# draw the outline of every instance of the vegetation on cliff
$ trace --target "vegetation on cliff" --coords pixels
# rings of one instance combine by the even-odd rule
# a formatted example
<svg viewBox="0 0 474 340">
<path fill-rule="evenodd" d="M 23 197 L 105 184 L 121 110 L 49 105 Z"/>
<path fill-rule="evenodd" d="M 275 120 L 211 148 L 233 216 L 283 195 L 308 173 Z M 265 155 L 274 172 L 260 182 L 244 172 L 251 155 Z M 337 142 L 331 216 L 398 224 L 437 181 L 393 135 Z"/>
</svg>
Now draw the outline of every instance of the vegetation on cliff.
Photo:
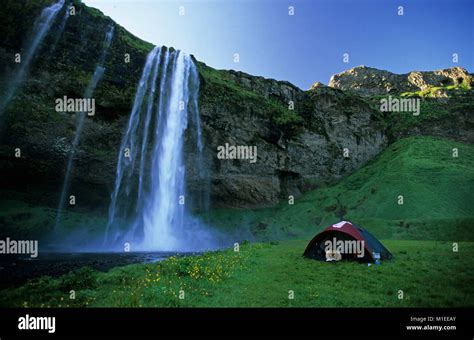
<svg viewBox="0 0 474 340">
<path fill-rule="evenodd" d="M 303 123 L 303 119 L 297 111 L 289 108 L 289 103 L 285 103 L 282 99 L 276 99 L 266 98 L 256 93 L 250 89 L 240 85 L 235 82 L 234 78 L 230 77 L 228 71 L 214 69 L 202 63 L 199 63 L 199 71 L 202 78 L 201 89 L 201 106 L 212 105 L 223 105 L 224 103 L 234 110 L 231 114 L 239 115 L 244 110 L 243 106 L 252 107 L 253 114 L 268 119 L 269 123 L 277 129 L 281 129 L 286 138 L 290 138 L 297 127 Z"/>
</svg>

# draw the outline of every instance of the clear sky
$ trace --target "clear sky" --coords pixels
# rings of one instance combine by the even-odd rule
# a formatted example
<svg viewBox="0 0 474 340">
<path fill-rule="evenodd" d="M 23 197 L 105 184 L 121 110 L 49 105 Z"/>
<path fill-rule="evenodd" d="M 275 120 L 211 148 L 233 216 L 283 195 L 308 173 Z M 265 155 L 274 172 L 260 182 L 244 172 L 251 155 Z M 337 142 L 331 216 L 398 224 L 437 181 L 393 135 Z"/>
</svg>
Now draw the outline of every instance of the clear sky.
<svg viewBox="0 0 474 340">
<path fill-rule="evenodd" d="M 474 71 L 474 1 L 470 0 L 241 0 L 196 0 L 192 1 L 134 0 L 82 0 L 85 4 L 99 9 L 135 35 L 156 45 L 172 46 L 195 55 L 197 59 L 215 68 L 240 70 L 252 74 L 280 80 L 287 80 L 303 89 L 308 89 L 313 82 L 320 81 L 327 84 L 331 75 L 362 64 L 399 73 L 404 73 L 413 70 L 431 70 L 456 66 L 466 67 L 470 73 Z M 349 63 L 343 63 L 343 53 L 349 53 Z M 452 62 L 453 52 L 460 56 L 457 64 Z M 398 6 L 403 6 L 403 16 L 398 15 Z M 289 6 L 294 6 L 294 15 L 289 15 Z M 234 62 L 235 53 L 239 53 L 239 63 Z M 184 7 L 184 15 L 179 14 Z"/>
</svg>

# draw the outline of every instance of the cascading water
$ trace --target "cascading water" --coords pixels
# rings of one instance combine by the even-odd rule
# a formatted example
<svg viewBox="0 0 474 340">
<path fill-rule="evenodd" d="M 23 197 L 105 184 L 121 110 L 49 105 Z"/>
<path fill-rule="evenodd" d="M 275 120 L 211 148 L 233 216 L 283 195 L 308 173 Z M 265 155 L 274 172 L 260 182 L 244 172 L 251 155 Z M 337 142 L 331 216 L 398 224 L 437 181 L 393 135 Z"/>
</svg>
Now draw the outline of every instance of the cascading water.
<svg viewBox="0 0 474 340">
<path fill-rule="evenodd" d="M 61 214 L 65 204 L 67 191 L 68 191 L 73 162 L 84 124 L 86 115 L 85 111 L 78 114 L 78 121 L 74 138 L 71 148 L 66 169 L 66 173 L 63 184 L 59 202 L 58 204 L 57 213 L 55 224 L 55 228 L 56 230 L 61 218 Z M 104 64 L 107 53 L 110 47 L 114 31 L 114 27 L 112 24 L 106 33 L 104 42 L 104 46 L 92 78 L 87 87 L 84 93 L 84 98 L 91 98 L 97 85 L 102 78 L 105 71 Z"/>
<path fill-rule="evenodd" d="M 55 51 L 57 45 L 61 37 L 67 22 L 70 16 L 70 5 L 72 5 L 71 1 L 68 6 L 66 6 L 63 17 L 60 23 L 58 28 L 55 32 L 54 42 L 51 46 L 50 51 Z"/>
<path fill-rule="evenodd" d="M 202 160 L 203 143 L 197 102 L 199 87 L 198 72 L 190 56 L 180 51 L 173 51 L 163 48 L 155 47 L 148 55 L 137 90 L 128 125 L 121 144 L 118 160 L 115 187 L 112 194 L 105 240 L 107 246 L 117 246 L 117 242 L 133 243 L 132 250 L 187 251 L 209 249 L 215 247 L 213 237 L 197 218 L 192 216 L 187 208 L 190 199 L 186 195 L 186 169 L 184 159 L 185 131 L 188 127 L 188 117 L 194 124 L 196 138 L 189 151 L 198 160 Z M 205 172 L 197 170 L 199 175 Z M 203 162 L 195 162 L 201 166 Z"/>
<path fill-rule="evenodd" d="M 43 9 L 43 10 L 40 16 L 36 21 L 33 28 L 33 35 L 29 40 L 21 61 L 14 75 L 8 84 L 4 94 L 1 99 L 0 104 L 0 114 L 3 113 L 16 91 L 18 87 L 22 82 L 27 72 L 29 66 L 38 48 L 45 37 L 58 13 L 64 5 L 65 0 L 59 0 L 59 1 Z"/>
</svg>

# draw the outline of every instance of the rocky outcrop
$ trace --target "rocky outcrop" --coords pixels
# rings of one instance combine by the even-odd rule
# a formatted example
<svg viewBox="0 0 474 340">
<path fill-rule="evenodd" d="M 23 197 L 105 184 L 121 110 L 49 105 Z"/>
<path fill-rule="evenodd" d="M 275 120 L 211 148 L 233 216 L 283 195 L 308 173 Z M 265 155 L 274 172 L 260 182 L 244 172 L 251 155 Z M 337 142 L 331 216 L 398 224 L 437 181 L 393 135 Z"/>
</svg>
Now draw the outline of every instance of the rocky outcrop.
<svg viewBox="0 0 474 340">
<path fill-rule="evenodd" d="M 364 66 L 359 66 L 332 76 L 330 80 L 329 86 L 337 89 L 354 91 L 361 95 L 368 96 L 391 94 L 398 94 L 406 92 L 422 91 L 432 87 L 442 87 L 451 85 L 468 84 L 472 83 L 472 78 L 464 68 L 456 67 L 436 71 L 424 72 L 414 71 L 407 74 L 396 74 L 386 71 Z M 445 92 L 441 91 L 438 96 L 445 96 Z"/>
<path fill-rule="evenodd" d="M 294 85 L 286 81 L 278 81 L 273 79 L 269 79 L 257 76 L 253 76 L 239 71 L 229 70 L 228 73 L 229 78 L 233 80 L 238 85 L 253 92 L 262 96 L 267 99 L 276 99 L 286 103 L 294 101 L 296 96 L 301 90 Z"/>
<path fill-rule="evenodd" d="M 325 88 L 323 87 L 328 87 L 326 85 L 318 81 L 318 82 L 313 83 L 310 88 L 310 90 L 314 90 L 322 87 Z"/>
</svg>

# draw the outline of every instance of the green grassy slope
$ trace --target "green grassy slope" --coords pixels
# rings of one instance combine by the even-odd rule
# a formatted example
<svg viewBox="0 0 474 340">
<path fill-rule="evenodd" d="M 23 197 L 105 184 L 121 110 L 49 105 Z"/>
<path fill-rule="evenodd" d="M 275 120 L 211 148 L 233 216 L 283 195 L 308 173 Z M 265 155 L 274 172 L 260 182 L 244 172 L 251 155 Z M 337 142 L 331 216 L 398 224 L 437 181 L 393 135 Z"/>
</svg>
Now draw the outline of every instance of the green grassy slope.
<svg viewBox="0 0 474 340">
<path fill-rule="evenodd" d="M 390 146 L 381 154 L 364 167 L 334 185 L 316 190 L 297 198 L 294 205 L 284 202 L 275 208 L 252 211 L 236 211 L 231 209 L 212 212 L 209 217 L 210 223 L 229 230 L 246 224 L 260 240 L 267 240 L 314 234 L 328 225 L 338 220 L 339 201 L 345 213 L 344 217 L 366 227 L 380 238 L 436 240 L 474 240 L 474 213 L 472 209 L 474 202 L 474 146 L 449 140 L 429 137 L 411 137 L 398 141 Z M 454 147 L 458 149 L 458 158 L 452 157 Z M 398 204 L 399 195 L 403 195 L 403 205 Z"/>
</svg>

